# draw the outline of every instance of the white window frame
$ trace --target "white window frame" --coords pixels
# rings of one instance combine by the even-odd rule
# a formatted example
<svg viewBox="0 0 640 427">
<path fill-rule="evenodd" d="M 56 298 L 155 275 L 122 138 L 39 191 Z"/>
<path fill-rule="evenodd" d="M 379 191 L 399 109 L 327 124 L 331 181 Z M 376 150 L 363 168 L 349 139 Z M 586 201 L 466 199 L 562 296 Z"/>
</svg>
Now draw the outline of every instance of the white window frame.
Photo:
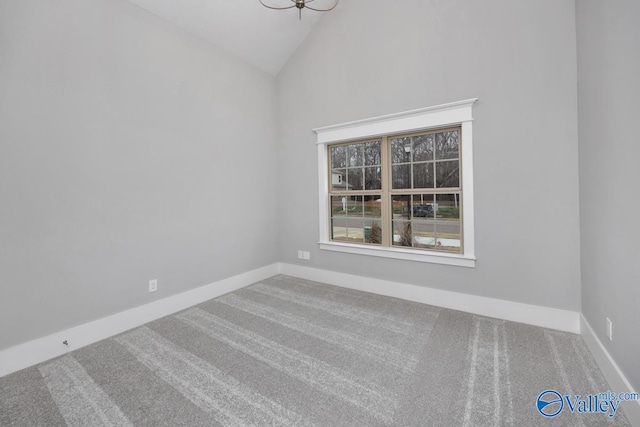
<svg viewBox="0 0 640 427">
<path fill-rule="evenodd" d="M 319 249 L 347 253 L 467 267 L 475 267 L 474 213 L 472 107 L 477 102 L 477 98 L 367 119 L 313 129 L 317 136 L 319 192 L 319 226 L 320 236 Z M 454 254 L 404 248 L 387 247 L 331 241 L 328 212 L 329 196 L 329 180 L 327 176 L 328 164 L 327 145 L 342 142 L 347 142 L 388 135 L 434 129 L 458 124 L 461 128 L 462 201 L 463 254 Z"/>
</svg>

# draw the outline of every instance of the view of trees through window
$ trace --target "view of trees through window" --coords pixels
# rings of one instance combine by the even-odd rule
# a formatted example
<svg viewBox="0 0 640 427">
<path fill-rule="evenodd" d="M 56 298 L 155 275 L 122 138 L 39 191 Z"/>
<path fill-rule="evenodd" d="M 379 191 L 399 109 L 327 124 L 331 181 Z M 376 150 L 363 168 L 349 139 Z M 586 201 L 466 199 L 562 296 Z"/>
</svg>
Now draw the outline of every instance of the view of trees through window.
<svg viewBox="0 0 640 427">
<path fill-rule="evenodd" d="M 328 146 L 330 163 L 330 206 L 331 240 L 335 241 L 388 246 L 396 246 L 457 253 L 461 253 L 462 228 L 460 210 L 462 193 L 460 170 L 460 127 L 405 135 L 379 138 L 373 140 Z"/>
</svg>

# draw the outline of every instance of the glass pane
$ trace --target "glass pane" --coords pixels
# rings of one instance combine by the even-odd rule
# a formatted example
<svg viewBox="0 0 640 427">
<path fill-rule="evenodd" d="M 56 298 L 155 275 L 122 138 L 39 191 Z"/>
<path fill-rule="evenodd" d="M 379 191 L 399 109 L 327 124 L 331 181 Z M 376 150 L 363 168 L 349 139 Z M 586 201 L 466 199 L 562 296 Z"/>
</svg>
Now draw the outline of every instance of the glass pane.
<svg viewBox="0 0 640 427">
<path fill-rule="evenodd" d="M 412 230 L 413 242 L 413 246 L 417 248 L 430 248 L 433 244 L 435 236 L 435 230 L 436 226 L 435 221 L 434 195 L 430 194 L 417 194 L 411 196 Z"/>
<path fill-rule="evenodd" d="M 394 220 L 398 219 L 410 219 L 410 207 L 411 196 L 407 195 L 393 195 L 392 198 L 392 216 Z"/>
<path fill-rule="evenodd" d="M 346 218 L 344 217 L 340 217 L 331 219 L 332 227 L 332 232 L 331 239 L 335 241 L 346 241 L 347 237 Z"/>
<path fill-rule="evenodd" d="M 376 219 L 370 220 L 364 219 L 364 242 L 372 244 L 382 244 L 382 238 L 381 217 Z"/>
<path fill-rule="evenodd" d="M 346 169 L 332 169 L 331 173 L 331 177 L 332 189 L 338 191 L 342 191 L 346 189 Z"/>
<path fill-rule="evenodd" d="M 377 190 L 381 189 L 381 168 L 378 166 L 374 167 L 365 167 L 365 177 L 364 190 Z"/>
<path fill-rule="evenodd" d="M 350 196 L 345 198 L 348 200 L 346 201 L 347 209 L 347 216 L 352 217 L 362 217 L 364 213 L 363 210 L 363 202 L 361 196 Z"/>
<path fill-rule="evenodd" d="M 364 158 L 366 166 L 381 165 L 381 156 L 380 141 L 375 141 L 373 142 L 369 142 L 365 144 Z"/>
<path fill-rule="evenodd" d="M 432 133 L 427 135 L 422 135 L 413 137 L 413 161 L 426 161 L 433 160 L 433 154 L 434 156 L 433 148 L 434 142 L 433 140 L 434 136 Z"/>
<path fill-rule="evenodd" d="M 430 194 L 417 194 L 412 196 L 412 201 L 411 211 L 413 219 L 420 218 L 429 218 L 433 219 L 435 214 L 434 203 L 434 195 Z"/>
<path fill-rule="evenodd" d="M 362 166 L 364 161 L 364 144 L 354 144 L 352 145 L 348 145 L 348 166 L 353 167 Z"/>
<path fill-rule="evenodd" d="M 407 246 L 411 247 L 413 239 L 412 234 L 412 225 L 410 221 L 397 221 L 393 220 L 393 245 L 398 246 Z"/>
<path fill-rule="evenodd" d="M 366 196 L 364 202 L 364 243 L 381 244 L 382 242 L 382 230 L 381 223 L 382 225 L 381 210 L 381 195 L 377 195 L 373 196 Z"/>
<path fill-rule="evenodd" d="M 414 247 L 419 248 L 423 248 L 433 250 L 437 250 L 436 241 L 437 239 L 436 234 L 437 224 L 433 221 L 413 221 Z"/>
<path fill-rule="evenodd" d="M 447 219 L 451 219 L 460 220 L 460 200 L 461 196 L 457 193 L 453 193 L 451 194 L 440 194 L 436 195 L 436 217 L 440 219 L 444 218 Z"/>
<path fill-rule="evenodd" d="M 364 178 L 364 168 L 357 168 L 355 169 L 347 169 L 347 175 L 346 190 L 363 190 Z"/>
<path fill-rule="evenodd" d="M 347 212 L 347 197 L 337 196 L 331 196 L 331 217 L 342 216 L 346 216 Z"/>
<path fill-rule="evenodd" d="M 364 235 L 363 220 L 359 219 L 340 217 L 332 218 L 332 240 L 339 241 L 360 242 L 364 242 Z"/>
<path fill-rule="evenodd" d="M 335 147 L 331 147 L 330 151 L 331 163 L 331 169 L 338 168 L 346 168 L 346 156 L 347 146 L 337 146 Z"/>
<path fill-rule="evenodd" d="M 437 160 L 442 159 L 459 159 L 459 153 L 458 130 L 443 132 L 435 134 L 436 147 L 436 151 L 435 155 Z"/>
<path fill-rule="evenodd" d="M 411 138 L 407 137 L 391 139 L 391 159 L 393 164 L 410 162 L 411 158 Z"/>
<path fill-rule="evenodd" d="M 437 188 L 458 187 L 460 186 L 459 168 L 459 160 L 454 160 L 452 161 L 448 161 L 436 162 Z"/>
<path fill-rule="evenodd" d="M 434 163 L 419 163 L 413 165 L 413 188 L 434 188 Z"/>
<path fill-rule="evenodd" d="M 363 208 L 365 217 L 370 217 L 377 218 L 381 217 L 381 195 L 377 195 L 373 196 L 364 196 Z"/>
<path fill-rule="evenodd" d="M 348 197 L 332 196 L 331 220 L 332 230 L 332 240 L 345 241 L 347 240 L 347 211 L 348 207 L 347 202 Z"/>
<path fill-rule="evenodd" d="M 403 165 L 392 166 L 392 188 L 395 189 L 411 188 L 411 164 Z"/>
<path fill-rule="evenodd" d="M 457 192 L 450 194 L 442 194 L 436 195 L 436 224 L 437 228 L 436 233 L 436 250 L 449 252 L 460 253 L 462 249 L 461 244 L 461 231 L 460 206 L 460 196 Z"/>
<path fill-rule="evenodd" d="M 347 219 L 347 240 L 354 242 L 364 242 L 364 224 L 362 219 L 355 219 L 351 217 Z"/>
</svg>

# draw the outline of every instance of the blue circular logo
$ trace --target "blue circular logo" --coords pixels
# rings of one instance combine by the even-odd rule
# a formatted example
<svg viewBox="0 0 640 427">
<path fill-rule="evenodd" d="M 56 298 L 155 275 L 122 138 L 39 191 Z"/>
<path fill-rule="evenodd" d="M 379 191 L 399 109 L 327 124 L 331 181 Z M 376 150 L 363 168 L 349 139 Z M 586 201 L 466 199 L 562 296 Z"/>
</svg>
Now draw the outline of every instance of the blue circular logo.
<svg viewBox="0 0 640 427">
<path fill-rule="evenodd" d="M 563 410 L 564 404 L 562 397 L 557 391 L 553 390 L 546 390 L 539 395 L 537 399 L 537 408 L 540 414 L 546 417 L 552 418 L 556 416 Z"/>
</svg>

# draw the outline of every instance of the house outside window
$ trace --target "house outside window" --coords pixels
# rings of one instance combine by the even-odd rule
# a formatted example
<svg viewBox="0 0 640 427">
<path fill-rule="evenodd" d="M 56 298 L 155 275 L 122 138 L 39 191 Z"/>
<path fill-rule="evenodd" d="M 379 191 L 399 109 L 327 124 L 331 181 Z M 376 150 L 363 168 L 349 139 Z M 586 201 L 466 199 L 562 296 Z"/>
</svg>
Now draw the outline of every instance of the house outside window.
<svg viewBox="0 0 640 427">
<path fill-rule="evenodd" d="M 408 112 L 316 129 L 318 147 L 320 218 L 320 249 L 360 254 L 473 267 L 475 263 L 473 224 L 473 147 L 471 107 L 477 101 L 473 99 Z"/>
</svg>

